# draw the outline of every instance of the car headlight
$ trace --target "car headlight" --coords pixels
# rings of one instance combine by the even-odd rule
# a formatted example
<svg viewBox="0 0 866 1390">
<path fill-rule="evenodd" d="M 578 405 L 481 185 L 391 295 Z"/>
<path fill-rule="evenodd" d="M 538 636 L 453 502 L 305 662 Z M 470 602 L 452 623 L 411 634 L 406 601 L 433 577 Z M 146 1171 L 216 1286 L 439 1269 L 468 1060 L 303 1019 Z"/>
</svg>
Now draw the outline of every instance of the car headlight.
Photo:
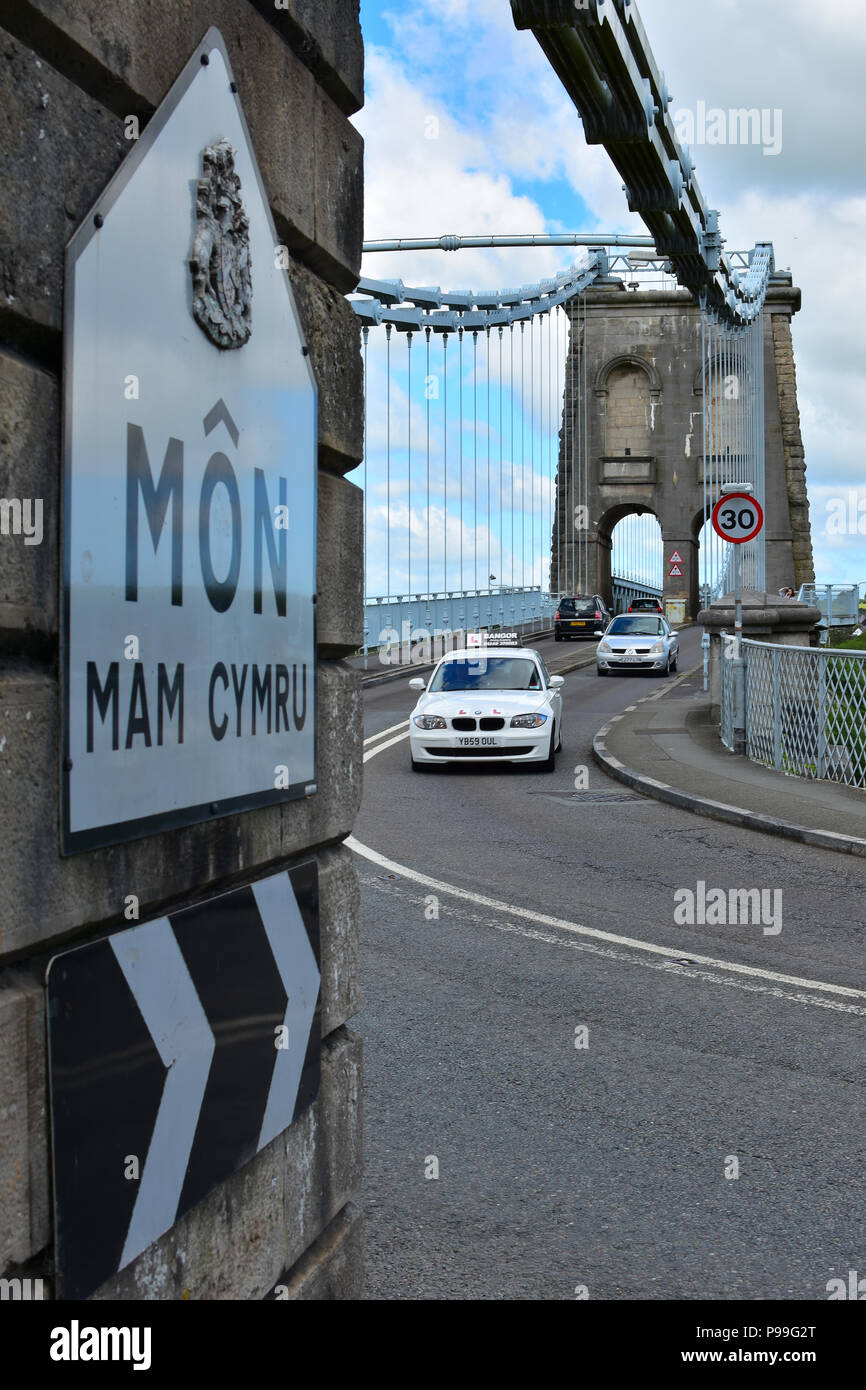
<svg viewBox="0 0 866 1390">
<path fill-rule="evenodd" d="M 650 648 L 650 653 L 656 655 L 664 653 L 664 645 L 662 642 L 658 642 Z"/>
<path fill-rule="evenodd" d="M 612 650 L 608 643 L 602 641 L 598 643 L 597 651 L 601 652 L 608 653 Z"/>
<path fill-rule="evenodd" d="M 540 728 L 546 721 L 548 716 L 541 714 L 523 714 L 512 717 L 510 724 L 511 728 Z"/>
<path fill-rule="evenodd" d="M 444 729 L 447 727 L 446 722 L 443 717 L 438 716 L 423 715 L 414 717 L 413 722 L 419 728 L 427 731 L 435 729 Z"/>
</svg>

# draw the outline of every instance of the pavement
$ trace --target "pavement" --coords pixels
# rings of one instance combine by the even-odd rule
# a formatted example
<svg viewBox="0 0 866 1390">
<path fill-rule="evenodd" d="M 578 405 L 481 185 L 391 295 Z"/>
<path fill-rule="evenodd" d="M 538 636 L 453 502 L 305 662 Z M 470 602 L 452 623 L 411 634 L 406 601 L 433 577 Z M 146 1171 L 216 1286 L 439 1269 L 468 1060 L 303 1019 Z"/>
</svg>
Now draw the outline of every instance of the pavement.
<svg viewBox="0 0 866 1390">
<path fill-rule="evenodd" d="M 612 776 L 648 796 L 713 819 L 853 855 L 866 857 L 866 791 L 829 781 L 813 781 L 771 770 L 726 750 L 720 741 L 717 723 L 710 720 L 709 696 L 705 693 L 699 668 L 640 701 L 609 721 L 597 732 L 592 749 L 597 762 Z"/>
</svg>

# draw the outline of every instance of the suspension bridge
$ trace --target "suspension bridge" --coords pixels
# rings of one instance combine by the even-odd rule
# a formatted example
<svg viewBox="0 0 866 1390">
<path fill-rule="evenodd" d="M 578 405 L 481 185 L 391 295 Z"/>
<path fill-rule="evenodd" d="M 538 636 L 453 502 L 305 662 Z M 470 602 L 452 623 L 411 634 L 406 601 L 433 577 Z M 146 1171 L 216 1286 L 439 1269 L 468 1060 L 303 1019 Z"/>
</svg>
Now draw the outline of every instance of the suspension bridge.
<svg viewBox="0 0 866 1390">
<path fill-rule="evenodd" d="M 533 631 L 550 623 L 558 598 L 565 593 L 598 593 L 616 610 L 641 593 L 658 595 L 674 620 L 685 621 L 730 587 L 725 546 L 708 525 L 712 506 L 726 485 L 746 484 L 769 514 L 768 529 L 743 548 L 743 584 L 753 591 L 812 580 L 801 444 L 777 384 L 790 350 L 790 320 L 800 303 L 789 273 L 776 271 L 772 244 L 761 240 L 743 252 L 725 251 L 718 212 L 708 206 L 670 116 L 671 97 L 632 0 L 592 0 L 578 8 L 561 0 L 511 0 L 514 23 L 534 35 L 578 110 L 587 142 L 601 144 L 622 176 L 628 208 L 644 220 L 647 235 L 589 233 L 467 236 L 452 234 L 365 242 L 365 254 L 518 247 L 571 249 L 580 257 L 559 274 L 511 288 L 450 290 L 364 276 L 349 299 L 361 323 L 365 382 L 365 645 L 380 645 L 381 634 L 519 625 Z"/>
</svg>

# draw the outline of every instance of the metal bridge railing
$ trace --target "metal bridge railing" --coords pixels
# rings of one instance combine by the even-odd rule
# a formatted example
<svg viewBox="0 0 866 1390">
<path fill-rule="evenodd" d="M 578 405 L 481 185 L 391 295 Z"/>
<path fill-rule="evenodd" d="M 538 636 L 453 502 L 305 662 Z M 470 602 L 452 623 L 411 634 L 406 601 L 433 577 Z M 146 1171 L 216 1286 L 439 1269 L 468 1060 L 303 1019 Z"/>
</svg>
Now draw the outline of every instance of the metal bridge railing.
<svg viewBox="0 0 866 1390">
<path fill-rule="evenodd" d="M 732 660 L 728 659 L 729 642 L 727 633 L 721 632 L 721 668 L 720 672 L 721 690 L 721 711 L 720 734 L 722 743 L 730 751 L 734 750 L 734 669 Z"/>
<path fill-rule="evenodd" d="M 789 774 L 818 780 L 827 779 L 862 788 L 866 787 L 866 653 L 784 646 L 745 640 L 746 752 L 750 759 Z M 733 736 L 733 702 L 732 661 L 721 660 L 722 742 L 731 748 Z"/>
<path fill-rule="evenodd" d="M 557 597 L 537 586 L 519 590 L 505 588 L 407 596 L 367 597 L 364 608 L 364 643 L 360 652 L 370 649 L 396 649 L 431 638 L 440 639 L 469 631 L 498 628 L 526 631 L 540 631 L 551 626 Z"/>
<path fill-rule="evenodd" d="M 859 587 L 858 583 L 822 584 L 808 583 L 801 585 L 798 594 L 799 601 L 819 608 L 821 615 L 818 625 L 821 644 L 826 644 L 829 638 L 830 628 L 854 626 L 859 621 Z"/>
<path fill-rule="evenodd" d="M 367 597 L 364 604 L 364 642 L 359 650 L 360 655 L 368 650 L 404 646 L 410 642 L 485 629 L 516 629 L 529 634 L 551 628 L 559 597 L 539 586 L 515 590 L 504 586 L 496 589 L 483 589 L 446 593 Z M 631 599 L 646 596 L 662 597 L 662 589 L 637 581 L 613 578 L 614 611 L 624 611 Z"/>
</svg>

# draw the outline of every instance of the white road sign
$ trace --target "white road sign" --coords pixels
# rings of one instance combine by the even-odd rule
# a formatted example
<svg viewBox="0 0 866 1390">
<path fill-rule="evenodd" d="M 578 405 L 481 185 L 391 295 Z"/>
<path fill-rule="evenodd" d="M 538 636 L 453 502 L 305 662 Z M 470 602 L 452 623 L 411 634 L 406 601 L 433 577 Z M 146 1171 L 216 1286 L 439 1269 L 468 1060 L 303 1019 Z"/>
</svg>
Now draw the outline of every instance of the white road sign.
<svg viewBox="0 0 866 1390">
<path fill-rule="evenodd" d="M 315 627 L 316 389 L 288 278 L 222 39 L 211 29 L 67 249 L 65 365 L 63 849 L 68 853 L 315 791 Z"/>
<path fill-rule="evenodd" d="M 721 496 L 714 506 L 711 518 L 714 529 L 724 540 L 737 544 L 747 543 L 759 534 L 764 524 L 764 515 L 761 505 L 749 493 L 728 493 Z"/>
</svg>

